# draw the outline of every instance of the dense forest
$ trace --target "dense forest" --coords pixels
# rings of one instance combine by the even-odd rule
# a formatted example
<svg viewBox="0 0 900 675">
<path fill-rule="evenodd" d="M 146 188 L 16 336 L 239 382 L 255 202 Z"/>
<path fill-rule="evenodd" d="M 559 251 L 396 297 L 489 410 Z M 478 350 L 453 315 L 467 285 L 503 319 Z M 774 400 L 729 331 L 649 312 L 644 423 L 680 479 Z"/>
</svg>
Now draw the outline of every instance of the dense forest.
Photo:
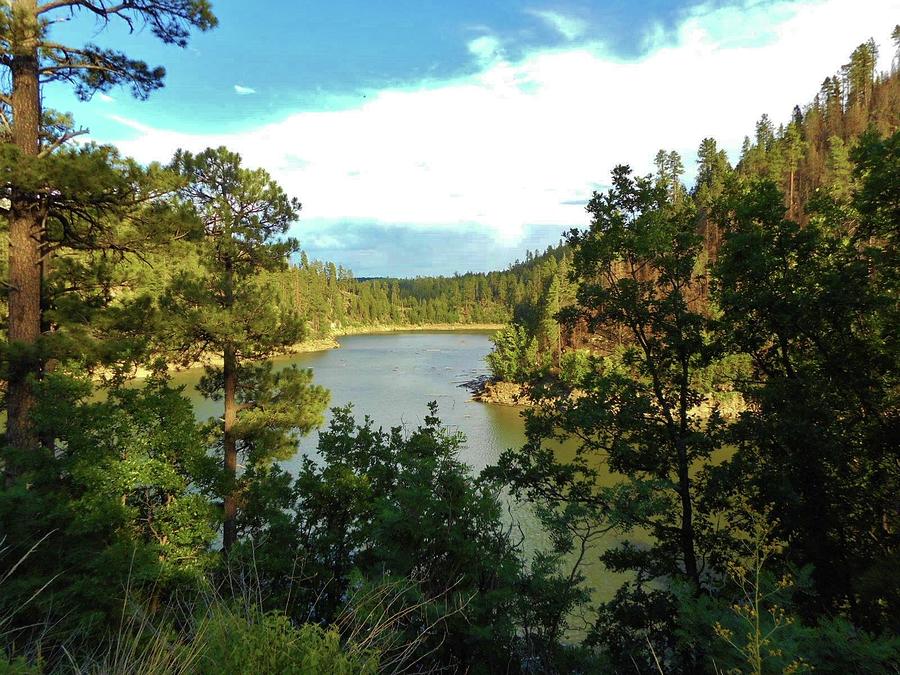
<svg viewBox="0 0 900 675">
<path fill-rule="evenodd" d="M 329 262 L 309 261 L 305 253 L 300 253 L 298 262 L 272 274 L 271 279 L 277 302 L 304 317 L 310 335 L 321 337 L 351 327 L 445 324 L 500 324 L 508 322 L 520 311 L 527 311 L 541 302 L 550 278 L 556 274 L 566 255 L 564 246 L 560 244 L 541 253 L 528 251 L 524 262 L 517 262 L 504 271 L 458 274 L 452 277 L 423 277 L 408 279 L 354 279 L 351 271 Z"/>
<path fill-rule="evenodd" d="M 5 307 L 0 365 L 6 409 L 0 501 L 0 671 L 17 673 L 730 672 L 896 672 L 900 667 L 898 559 L 898 225 L 900 214 L 900 26 L 892 71 L 877 73 L 873 41 L 864 43 L 813 102 L 776 130 L 765 116 L 734 168 L 712 138 L 701 141 L 696 185 L 684 187 L 682 158 L 661 150 L 655 175 L 636 177 L 626 165 L 612 169 L 612 187 L 587 203 L 591 225 L 505 271 L 440 278 L 359 280 L 333 263 L 310 262 L 288 233 L 302 206 L 267 173 L 224 147 L 177 153 L 167 164 L 142 165 L 108 146 L 73 142 L 81 130 L 68 115 L 41 108 L 42 88 L 53 81 L 85 99 L 122 84 L 143 99 L 162 86 L 165 72 L 118 51 L 50 39 L 58 21 L 141 28 L 177 48 L 218 23 L 206 0 L 16 2 L 0 5 L 1 64 L 9 72 L 0 105 Z M 444 427 L 432 402 L 420 428 L 385 430 L 348 408 L 335 410 L 312 455 L 290 474 L 279 463 L 296 455 L 298 438 L 321 426 L 330 396 L 307 369 L 276 368 L 271 358 L 303 340 L 355 325 L 508 322 L 489 361 L 497 376 L 519 381 L 535 405 L 526 411 L 526 442 L 477 475 L 458 459 L 463 436 Z M 221 412 L 199 423 L 185 391 L 171 384 L 171 364 L 204 364 L 199 389 Z M 536 514 L 547 536 L 543 549 L 527 551 L 508 503 L 512 497 Z M 592 562 L 625 576 L 611 600 L 596 603 L 583 571 Z M 564 439 L 577 445 L 572 457 L 553 451 Z M 598 550 L 597 540 L 612 532 L 619 545 Z"/>
<path fill-rule="evenodd" d="M 690 201 L 697 212 L 698 233 L 703 237 L 700 263 L 705 269 L 699 273 L 698 302 L 707 302 L 711 289 L 709 276 L 725 234 L 723 222 L 715 214 L 724 194 L 740 182 L 769 181 L 783 194 L 787 217 L 802 225 L 808 224 L 812 209 L 819 208 L 829 198 L 846 205 L 858 183 L 851 152 L 864 133 L 890 137 L 900 125 L 900 78 L 897 74 L 899 56 L 893 56 L 893 71 L 880 73 L 876 69 L 878 54 L 874 40 L 869 40 L 856 48 L 839 73 L 825 78 L 815 99 L 803 107 L 795 106 L 788 121 L 776 127 L 767 113 L 761 116 L 752 136 L 745 136 L 740 158 L 734 167 L 714 138 L 703 138 L 696 155 L 696 181 L 690 189 L 683 184 L 684 162 L 677 152 L 660 150 L 655 157 L 654 184 L 666 190 L 672 202 Z M 548 268 L 536 290 L 512 305 L 514 326 L 498 337 L 499 342 L 493 362 L 496 377 L 516 381 L 546 365 L 559 366 L 564 354 L 594 345 L 606 349 L 619 340 L 589 329 L 586 322 L 563 322 L 550 320 L 565 306 L 574 304 L 580 274 L 571 275 L 559 253 L 555 256 L 565 265 L 557 271 Z M 580 359 L 578 353 L 568 353 L 570 366 Z M 894 31 L 893 39 L 900 50 L 900 32 Z M 587 207 L 595 215 L 596 203 Z"/>
</svg>

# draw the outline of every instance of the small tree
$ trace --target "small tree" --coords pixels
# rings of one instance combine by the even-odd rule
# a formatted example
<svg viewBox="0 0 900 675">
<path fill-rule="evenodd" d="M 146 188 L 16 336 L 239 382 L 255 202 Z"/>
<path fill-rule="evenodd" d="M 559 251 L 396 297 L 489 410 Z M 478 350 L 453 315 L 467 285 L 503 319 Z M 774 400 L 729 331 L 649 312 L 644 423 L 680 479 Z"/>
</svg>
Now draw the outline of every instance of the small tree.
<svg viewBox="0 0 900 675">
<path fill-rule="evenodd" d="M 6 580 L 0 608 L 11 643 L 37 638 L 44 642 L 49 661 L 63 656 L 55 650 L 60 643 L 71 644 L 106 633 L 109 625 L 122 617 L 122 590 L 126 587 L 130 601 L 146 602 L 152 610 L 174 595 L 199 590 L 216 560 L 209 548 L 215 536 L 218 515 L 207 494 L 216 473 L 190 403 L 160 375 L 151 376 L 142 387 L 112 387 L 104 401 L 97 401 L 89 378 L 65 373 L 61 367 L 41 380 L 33 416 L 36 431 L 58 439 L 56 452 L 28 452 L 20 465 L 20 481 L 0 493 L 0 522 L 14 561 L 34 543 L 43 539 L 41 550 L 11 576 L 10 558 L 0 560 Z"/>
<path fill-rule="evenodd" d="M 494 345 L 492 352 L 486 357 L 489 366 L 494 377 L 504 381 L 515 382 L 522 382 L 531 374 L 537 363 L 537 343 L 524 326 L 513 323 L 496 333 L 491 339 Z"/>
<path fill-rule="evenodd" d="M 803 226 L 786 218 L 783 196 L 772 183 L 757 183 L 741 189 L 727 201 L 720 217 L 728 232 L 716 270 L 716 301 L 723 311 L 720 333 L 723 340 L 752 358 L 753 374 L 736 384 L 749 404 L 734 427 L 735 465 L 759 494 L 758 508 L 769 507 L 779 523 L 776 536 L 787 543 L 784 556 L 798 564 L 812 564 L 816 594 L 806 598 L 805 611 L 814 616 L 847 609 L 857 626 L 878 628 L 897 625 L 898 586 L 888 571 L 896 560 L 898 511 L 895 497 L 900 481 L 896 460 L 897 411 L 897 360 L 896 339 L 898 277 L 896 246 L 900 133 L 887 140 L 864 135 L 857 153 L 857 190 L 840 199 L 821 197 L 810 211 L 810 222 Z"/>
<path fill-rule="evenodd" d="M 591 514 L 600 530 L 612 527 L 627 535 L 639 528 L 650 535 L 649 547 L 627 542 L 603 555 L 604 564 L 616 571 L 632 571 L 637 577 L 603 607 L 593 635 L 626 665 L 633 654 L 646 652 L 646 638 L 656 642 L 657 654 L 673 649 L 671 594 L 646 584 L 664 579 L 684 579 L 697 591 L 704 583 L 704 564 L 714 547 L 715 535 L 706 515 L 711 455 L 720 445 L 720 416 L 703 418 L 694 410 L 705 398 L 695 385 L 696 375 L 714 356 L 707 339 L 708 318 L 696 307 L 702 284 L 696 273 L 700 247 L 695 212 L 683 201 L 674 206 L 667 182 L 632 176 L 629 167 L 619 166 L 613 172 L 613 187 L 605 194 L 595 194 L 588 207 L 593 219 L 589 230 L 568 236 L 574 252 L 573 280 L 578 282 L 577 306 L 566 313 L 570 322 L 585 321 L 595 334 L 605 334 L 620 346 L 607 357 L 593 359 L 593 368 L 572 384 L 563 381 L 532 387 L 531 396 L 540 402 L 527 416 L 527 443 L 523 448 L 505 452 L 499 463 L 501 474 L 510 482 L 515 493 L 558 510 L 570 502 L 582 506 L 581 518 Z M 544 441 L 575 439 L 579 446 L 573 459 L 562 463 Z M 603 477 L 609 471 L 624 477 L 613 487 Z M 682 667 L 690 667 L 692 654 L 682 653 Z"/>
</svg>

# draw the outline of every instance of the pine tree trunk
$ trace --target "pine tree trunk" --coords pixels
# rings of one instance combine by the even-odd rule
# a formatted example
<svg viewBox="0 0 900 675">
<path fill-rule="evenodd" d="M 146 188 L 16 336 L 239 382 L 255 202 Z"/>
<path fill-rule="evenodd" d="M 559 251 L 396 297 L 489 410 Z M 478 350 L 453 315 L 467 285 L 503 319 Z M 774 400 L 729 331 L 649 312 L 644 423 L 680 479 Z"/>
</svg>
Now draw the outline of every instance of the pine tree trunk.
<svg viewBox="0 0 900 675">
<path fill-rule="evenodd" d="M 236 418 L 237 360 L 233 346 L 227 346 L 224 352 L 223 374 L 224 380 L 224 438 L 223 445 L 224 453 L 223 464 L 226 475 L 234 484 L 236 480 L 237 466 L 237 444 L 234 429 Z M 223 548 L 226 554 L 236 542 L 237 538 L 236 526 L 237 500 L 236 490 L 232 489 L 224 498 L 224 515 Z"/>
<path fill-rule="evenodd" d="M 695 549 L 695 534 L 693 526 L 690 474 L 690 469 L 686 439 L 690 431 L 688 420 L 689 401 L 688 396 L 688 385 L 690 373 L 687 359 L 682 359 L 681 366 L 681 376 L 679 398 L 679 408 L 678 431 L 675 441 L 677 456 L 679 488 L 678 490 L 682 508 L 681 513 L 680 539 L 686 574 L 695 585 L 695 593 L 699 593 L 700 589 L 699 569 Z"/>
<path fill-rule="evenodd" d="M 687 456 L 687 450 L 682 436 L 678 443 L 678 463 L 679 495 L 681 503 L 681 521 L 680 534 L 682 553 L 684 558 L 685 574 L 696 584 L 696 589 L 700 588 L 699 570 L 694 545 L 694 533 L 692 519 L 692 506 L 690 492 L 689 466 Z"/>
<path fill-rule="evenodd" d="M 237 441 L 234 428 L 236 420 L 237 362 L 236 350 L 233 344 L 229 344 L 224 348 L 223 361 L 224 413 L 223 464 L 224 470 L 232 485 L 231 490 L 223 499 L 223 549 L 226 555 L 237 540 L 236 520 L 238 495 L 236 486 L 237 468 Z M 224 305 L 229 311 L 234 305 L 234 271 L 232 258 L 226 255 L 224 261 L 225 274 L 224 283 Z"/>
<path fill-rule="evenodd" d="M 40 298 L 41 294 L 41 241 L 38 205 L 34 196 L 14 187 L 10 200 L 9 231 L 9 342 L 25 349 L 22 355 L 11 363 L 8 387 L 7 441 L 10 446 L 24 450 L 37 449 L 38 441 L 31 424 L 30 415 L 34 402 L 29 375 L 40 375 L 41 367 L 31 352 L 41 332 Z M 14 28 L 12 67 L 13 144 L 25 158 L 39 155 L 40 107 L 40 94 L 38 78 L 36 0 L 14 0 L 13 15 L 22 22 Z M 14 474 L 13 467 L 7 467 L 8 476 Z"/>
</svg>

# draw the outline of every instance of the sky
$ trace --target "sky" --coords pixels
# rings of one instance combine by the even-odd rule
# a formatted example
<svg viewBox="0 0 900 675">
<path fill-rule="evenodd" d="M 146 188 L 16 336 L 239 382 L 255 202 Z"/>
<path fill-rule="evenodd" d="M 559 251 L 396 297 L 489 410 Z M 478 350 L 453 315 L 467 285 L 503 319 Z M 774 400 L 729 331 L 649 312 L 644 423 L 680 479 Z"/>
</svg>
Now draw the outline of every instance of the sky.
<svg viewBox="0 0 900 675">
<path fill-rule="evenodd" d="M 44 105 L 72 113 L 94 141 L 113 144 L 142 162 L 167 162 L 178 147 L 193 151 L 224 145 L 241 153 L 246 166 L 265 168 L 304 208 L 291 231 L 311 257 L 345 265 L 358 276 L 412 276 L 501 269 L 531 250 L 558 243 L 564 231 L 589 224 L 584 206 L 594 190 L 603 190 L 615 164 L 628 164 L 641 173 L 649 172 L 657 149 L 677 150 L 685 160 L 687 182 L 693 180 L 697 145 L 710 135 L 736 160 L 741 142 L 764 112 L 777 122 L 788 120 L 793 106 L 810 102 L 823 78 L 837 71 L 858 44 L 873 36 L 881 47 L 881 68 L 888 68 L 893 51 L 888 35 L 900 18 L 900 0 L 562 0 L 421 0 L 298 2 L 283 0 L 212 0 L 220 27 L 194 36 L 186 50 L 160 44 L 147 30 L 130 33 L 121 24 L 100 25 L 84 13 L 52 26 L 50 35 L 60 42 L 100 44 L 167 68 L 166 87 L 140 102 L 120 88 L 81 103 L 64 85 L 47 86 Z"/>
</svg>

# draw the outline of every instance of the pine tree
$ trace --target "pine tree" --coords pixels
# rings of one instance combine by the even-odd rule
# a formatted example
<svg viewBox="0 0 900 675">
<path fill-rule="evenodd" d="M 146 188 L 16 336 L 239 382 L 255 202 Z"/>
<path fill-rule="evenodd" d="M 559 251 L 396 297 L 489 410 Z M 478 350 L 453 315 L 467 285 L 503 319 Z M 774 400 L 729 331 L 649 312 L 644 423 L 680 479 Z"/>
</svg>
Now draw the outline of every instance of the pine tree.
<svg viewBox="0 0 900 675">
<path fill-rule="evenodd" d="M 892 72 L 897 72 L 900 68 L 900 24 L 894 26 L 891 37 L 894 44 L 895 52 L 892 61 Z"/>
<path fill-rule="evenodd" d="M 805 148 L 805 143 L 803 139 L 800 125 L 792 122 L 788 127 L 782 139 L 784 147 L 784 157 L 788 174 L 789 174 L 788 181 L 789 186 L 788 191 L 788 202 L 789 214 L 793 214 L 795 205 L 795 176 L 800 162 L 804 154 Z"/>
<path fill-rule="evenodd" d="M 844 202 L 848 199 L 852 189 L 853 166 L 850 160 L 849 150 L 843 140 L 836 136 L 831 136 L 828 140 L 828 154 L 826 160 L 826 171 L 824 183 L 831 195 L 839 201 Z"/>
<path fill-rule="evenodd" d="M 21 176 L 30 179 L 42 175 L 44 158 L 78 133 L 56 115 L 42 112 L 41 85 L 51 82 L 70 82 L 79 98 L 89 99 L 93 93 L 121 84 L 129 85 L 134 95 L 141 99 L 162 85 L 165 69 L 148 67 L 146 63 L 128 58 L 124 53 L 91 45 L 77 46 L 59 44 L 48 37 L 55 18 L 85 13 L 104 22 L 119 18 L 131 26 L 141 23 L 149 26 L 153 34 L 165 43 L 186 46 L 191 29 L 208 30 L 217 23 L 207 0 L 137 0 L 111 5 L 99 0 L 58 0 L 39 5 L 37 0 L 13 0 L 0 6 L 0 36 L 4 45 L 0 63 L 9 70 L 11 90 L 0 97 L 4 121 L 14 149 L 12 164 L 15 168 L 7 212 L 9 227 L 9 340 L 23 353 L 30 353 L 29 367 L 11 370 L 8 386 L 7 443 L 23 449 L 35 448 L 39 444 L 28 419 L 34 403 L 31 380 L 40 377 L 43 364 L 34 352 L 42 326 L 41 305 L 42 261 L 46 253 L 44 225 L 45 203 L 42 196 L 55 190 L 44 176 L 44 189 L 36 192 L 18 181 Z"/>
<path fill-rule="evenodd" d="M 300 340 L 304 331 L 300 317 L 270 301 L 271 290 L 260 281 L 260 272 L 284 269 L 288 255 L 298 249 L 296 240 L 283 238 L 300 207 L 298 200 L 288 197 L 264 170 L 242 168 L 240 156 L 221 147 L 195 155 L 179 151 L 172 166 L 186 180 L 180 196 L 194 208 L 204 230 L 200 270 L 182 272 L 173 281 L 165 299 L 169 326 L 168 343 L 179 347 L 182 361 L 191 362 L 213 354 L 222 359 L 222 365 L 208 365 L 200 388 L 207 396 L 224 402 L 221 432 L 216 444 L 221 446 L 225 476 L 223 545 L 226 553 L 237 541 L 237 517 L 241 491 L 237 473 L 239 451 L 245 455 L 245 473 L 251 477 L 256 470 L 263 470 L 272 460 L 291 456 L 295 449 L 294 433 L 307 433 L 318 424 L 327 401 L 327 391 L 310 385 L 311 372 L 290 368 L 274 374 L 270 363 L 252 364 Z"/>
<path fill-rule="evenodd" d="M 682 160 L 679 154 L 675 151 L 667 151 L 660 149 L 653 160 L 657 170 L 656 175 L 656 180 L 657 184 L 663 187 L 674 202 L 679 201 L 684 191 L 680 178 L 684 172 L 684 168 Z"/>
</svg>

